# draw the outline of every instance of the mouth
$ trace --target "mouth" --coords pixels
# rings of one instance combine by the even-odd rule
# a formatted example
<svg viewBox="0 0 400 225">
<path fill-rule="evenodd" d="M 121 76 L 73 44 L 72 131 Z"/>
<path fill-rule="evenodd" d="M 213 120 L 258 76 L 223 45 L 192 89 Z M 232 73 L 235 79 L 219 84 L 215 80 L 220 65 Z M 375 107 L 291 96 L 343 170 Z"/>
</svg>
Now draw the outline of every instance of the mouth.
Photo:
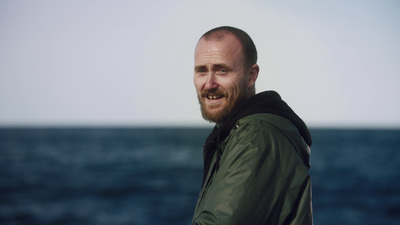
<svg viewBox="0 0 400 225">
<path fill-rule="evenodd" d="M 224 98 L 223 97 L 223 95 L 209 94 L 205 96 L 208 100 L 216 100 Z"/>
<path fill-rule="evenodd" d="M 212 93 L 205 93 L 202 95 L 204 104 L 211 109 L 216 108 L 222 105 L 224 102 L 225 95 L 221 93 L 214 92 Z"/>
<path fill-rule="evenodd" d="M 209 90 L 205 90 L 200 94 L 199 99 L 201 97 L 203 104 L 203 106 L 207 107 L 209 109 L 213 109 L 218 108 L 222 105 L 223 105 L 226 100 L 227 96 L 227 94 L 225 91 L 218 89 L 213 89 Z"/>
</svg>

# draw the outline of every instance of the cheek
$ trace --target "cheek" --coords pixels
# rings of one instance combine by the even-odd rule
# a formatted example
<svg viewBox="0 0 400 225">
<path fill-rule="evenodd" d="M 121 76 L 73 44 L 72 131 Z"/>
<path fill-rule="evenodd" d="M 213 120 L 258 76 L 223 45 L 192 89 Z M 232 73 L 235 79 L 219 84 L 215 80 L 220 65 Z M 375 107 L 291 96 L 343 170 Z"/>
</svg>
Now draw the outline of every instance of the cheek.
<svg viewBox="0 0 400 225">
<path fill-rule="evenodd" d="M 193 78 L 193 81 L 194 85 L 196 88 L 197 89 L 199 81 L 199 80 L 196 76 L 196 74 Z"/>
<path fill-rule="evenodd" d="M 197 79 L 195 76 L 193 80 L 195 88 L 198 93 L 202 91 L 201 90 L 202 84 L 201 86 L 201 81 L 198 77 Z"/>
<path fill-rule="evenodd" d="M 238 95 L 242 90 L 243 88 L 243 84 L 239 81 L 235 82 L 233 82 L 229 85 L 232 93 L 234 93 L 234 95 Z"/>
<path fill-rule="evenodd" d="M 230 99 L 234 101 L 239 98 L 240 98 L 240 96 L 246 95 L 247 91 L 246 84 L 242 82 L 238 81 L 230 84 L 229 93 L 230 91 Z"/>
<path fill-rule="evenodd" d="M 240 79 L 237 84 L 238 89 L 242 92 L 245 91 L 247 91 L 247 89 L 249 85 L 248 81 L 246 80 L 248 79 L 243 79 L 245 78 L 241 79 Z"/>
</svg>

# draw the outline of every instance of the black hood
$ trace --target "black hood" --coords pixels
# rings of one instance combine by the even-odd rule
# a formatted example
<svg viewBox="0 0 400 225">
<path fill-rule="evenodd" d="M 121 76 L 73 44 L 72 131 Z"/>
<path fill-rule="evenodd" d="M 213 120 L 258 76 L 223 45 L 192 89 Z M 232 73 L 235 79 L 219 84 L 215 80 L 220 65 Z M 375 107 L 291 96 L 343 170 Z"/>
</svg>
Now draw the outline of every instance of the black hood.
<svg viewBox="0 0 400 225">
<path fill-rule="evenodd" d="M 218 171 L 219 162 L 222 152 L 219 148 L 219 143 L 226 138 L 239 119 L 246 117 L 246 116 L 258 113 L 269 113 L 277 115 L 289 120 L 294 124 L 308 146 L 311 146 L 312 142 L 310 133 L 306 125 L 296 113 L 283 101 L 278 93 L 274 91 L 266 91 L 253 96 L 237 107 L 223 123 L 214 127 L 214 129 L 208 137 L 204 146 L 203 154 L 204 158 L 204 171 L 203 184 L 208 171 L 215 151 L 218 151 L 216 168 Z"/>
</svg>

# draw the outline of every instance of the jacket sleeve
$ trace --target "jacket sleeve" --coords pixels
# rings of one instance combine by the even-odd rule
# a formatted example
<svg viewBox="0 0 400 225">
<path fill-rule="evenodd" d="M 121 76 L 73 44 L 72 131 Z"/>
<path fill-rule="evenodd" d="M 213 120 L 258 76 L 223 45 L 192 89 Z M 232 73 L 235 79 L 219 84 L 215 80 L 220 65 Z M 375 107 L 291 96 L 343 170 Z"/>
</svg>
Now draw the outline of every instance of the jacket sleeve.
<svg viewBox="0 0 400 225">
<path fill-rule="evenodd" d="M 204 198 L 204 206 L 200 215 L 194 220 L 194 224 L 203 225 L 219 224 L 224 225 L 263 224 L 294 224 L 295 219 L 297 224 L 305 224 L 309 213 L 307 208 L 304 212 L 298 210 L 300 204 L 307 204 L 309 196 L 310 182 L 307 170 L 296 153 L 293 146 L 284 134 L 276 127 L 269 123 L 244 124 L 238 129 L 232 132 L 226 143 L 225 149 L 221 158 L 219 170 L 215 174 Z M 293 218 L 298 216 L 303 218 Z"/>
</svg>

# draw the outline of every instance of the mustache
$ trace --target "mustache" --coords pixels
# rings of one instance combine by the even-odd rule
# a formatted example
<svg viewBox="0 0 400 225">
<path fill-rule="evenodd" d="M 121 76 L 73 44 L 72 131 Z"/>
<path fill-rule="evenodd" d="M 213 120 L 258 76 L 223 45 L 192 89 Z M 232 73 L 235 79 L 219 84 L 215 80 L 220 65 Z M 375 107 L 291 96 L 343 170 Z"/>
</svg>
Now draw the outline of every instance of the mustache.
<svg viewBox="0 0 400 225">
<path fill-rule="evenodd" d="M 225 92 L 224 92 L 221 90 L 217 88 L 212 88 L 214 89 L 210 89 L 202 91 L 200 96 L 204 98 L 211 94 L 219 96 L 226 96 Z"/>
</svg>

